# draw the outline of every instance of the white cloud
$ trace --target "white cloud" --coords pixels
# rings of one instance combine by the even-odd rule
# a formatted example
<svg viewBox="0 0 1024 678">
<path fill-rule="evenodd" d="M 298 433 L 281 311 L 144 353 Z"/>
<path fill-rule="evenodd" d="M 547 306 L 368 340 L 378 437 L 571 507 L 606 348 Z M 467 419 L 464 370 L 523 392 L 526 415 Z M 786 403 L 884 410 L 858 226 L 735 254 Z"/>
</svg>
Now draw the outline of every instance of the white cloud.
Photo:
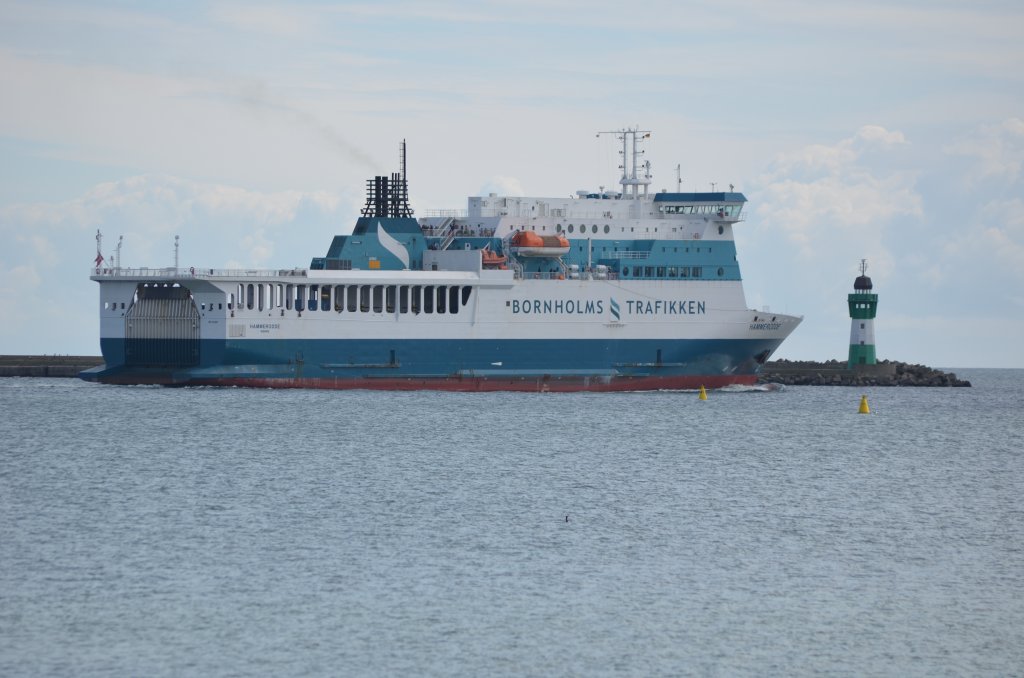
<svg viewBox="0 0 1024 678">
<path fill-rule="evenodd" d="M 898 131 L 889 131 L 880 126 L 874 125 L 864 125 L 858 132 L 855 138 L 870 143 L 876 143 L 884 146 L 888 146 L 907 143 L 902 132 Z"/>
<path fill-rule="evenodd" d="M 215 21 L 239 30 L 291 38 L 308 38 L 316 35 L 321 24 L 319 16 L 314 12 L 294 7 L 282 7 L 250 3 L 219 2 L 213 5 L 210 14 Z"/>
<path fill-rule="evenodd" d="M 947 154 L 965 156 L 976 160 L 968 176 L 968 182 L 975 183 L 990 178 L 1002 178 L 1010 182 L 1016 182 L 1020 176 L 1022 164 L 1024 160 L 1024 122 L 1021 118 L 1011 117 L 999 123 L 981 125 L 970 133 L 946 145 L 943 149 Z"/>
<path fill-rule="evenodd" d="M 97 185 L 73 200 L 56 203 L 18 204 L 0 208 L 0 236 L 7 245 L 0 253 L 0 311 L 5 319 L 0 334 L 5 353 L 97 353 L 98 320 L 94 315 L 96 290 L 86 279 L 95 254 L 95 233 L 98 228 L 104 232 L 103 253 L 111 261 L 118 235 L 125 235 L 121 262 L 126 266 L 172 266 L 175 235 L 180 235 L 181 267 L 284 268 L 308 266 L 311 257 L 324 254 L 334 234 L 348 230 L 359 207 L 348 196 L 318 192 L 286 191 L 263 193 L 230 186 L 201 183 L 163 175 L 143 175 Z"/>
<path fill-rule="evenodd" d="M 999 294 L 1006 295 L 1012 293 L 1009 285 L 996 284 L 1001 276 L 1014 281 L 1014 288 L 1024 281 L 1024 201 L 1020 197 L 1006 200 L 994 200 L 979 207 L 973 220 L 965 226 L 950 233 L 943 239 L 940 251 L 941 257 L 935 264 L 936 273 L 955 271 L 961 276 L 970 276 L 989 281 Z"/>
<path fill-rule="evenodd" d="M 804 257 L 822 257 L 842 246 L 855 244 L 873 250 L 874 256 L 891 261 L 892 255 L 884 248 L 883 237 L 886 226 L 895 218 L 900 216 L 919 217 L 922 213 L 922 198 L 915 190 L 913 174 L 884 168 L 867 167 L 857 162 L 867 150 L 883 149 L 907 143 L 902 133 L 877 126 L 864 126 L 852 137 L 830 146 L 816 144 L 778 155 L 774 164 L 761 179 L 761 186 L 755 190 L 756 215 L 770 228 L 785 234 Z"/>
<path fill-rule="evenodd" d="M 493 176 L 484 183 L 481 187 L 478 195 L 485 196 L 494 193 L 500 196 L 508 196 L 513 197 L 526 195 L 520 181 L 517 178 L 504 176 Z"/>
</svg>

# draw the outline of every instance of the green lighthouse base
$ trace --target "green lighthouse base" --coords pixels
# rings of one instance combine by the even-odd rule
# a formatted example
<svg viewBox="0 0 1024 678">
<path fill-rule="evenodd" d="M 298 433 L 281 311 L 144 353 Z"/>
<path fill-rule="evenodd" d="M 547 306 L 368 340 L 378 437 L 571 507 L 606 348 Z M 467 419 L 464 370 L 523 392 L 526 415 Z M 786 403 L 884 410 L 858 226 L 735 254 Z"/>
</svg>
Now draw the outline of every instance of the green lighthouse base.
<svg viewBox="0 0 1024 678">
<path fill-rule="evenodd" d="M 877 363 L 875 345 L 851 345 L 849 352 L 848 367 L 851 369 L 858 365 L 873 365 Z"/>
</svg>

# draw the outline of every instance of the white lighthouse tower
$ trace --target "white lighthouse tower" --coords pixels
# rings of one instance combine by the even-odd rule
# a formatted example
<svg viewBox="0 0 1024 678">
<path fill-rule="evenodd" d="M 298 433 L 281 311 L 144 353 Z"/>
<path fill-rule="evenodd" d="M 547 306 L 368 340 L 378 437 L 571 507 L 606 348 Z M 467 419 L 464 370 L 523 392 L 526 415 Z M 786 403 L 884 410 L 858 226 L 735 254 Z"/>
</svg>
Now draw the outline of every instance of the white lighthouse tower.
<svg viewBox="0 0 1024 678">
<path fill-rule="evenodd" d="M 851 320 L 851 328 L 848 366 L 851 370 L 858 365 L 876 365 L 876 353 L 874 329 L 874 321 L 877 311 L 878 295 L 872 292 L 873 287 L 871 279 L 866 274 L 867 265 L 865 260 L 861 261 L 861 274 L 854 282 L 855 292 L 848 295 L 848 303 Z"/>
</svg>

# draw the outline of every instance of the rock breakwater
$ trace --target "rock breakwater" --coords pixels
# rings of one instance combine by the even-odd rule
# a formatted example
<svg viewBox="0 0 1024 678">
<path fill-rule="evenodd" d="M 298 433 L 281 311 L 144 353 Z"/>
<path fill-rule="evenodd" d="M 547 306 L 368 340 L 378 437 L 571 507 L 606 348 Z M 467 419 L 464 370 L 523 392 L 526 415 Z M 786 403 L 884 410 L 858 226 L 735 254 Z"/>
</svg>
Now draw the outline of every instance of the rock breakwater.
<svg viewBox="0 0 1024 678">
<path fill-rule="evenodd" d="M 922 365 L 886 360 L 873 365 L 861 365 L 850 369 L 845 361 L 832 360 L 824 362 L 779 360 L 766 363 L 759 377 L 759 383 L 779 383 L 787 385 L 881 386 L 946 387 L 971 387 L 970 381 L 959 379 L 956 375 Z"/>
</svg>

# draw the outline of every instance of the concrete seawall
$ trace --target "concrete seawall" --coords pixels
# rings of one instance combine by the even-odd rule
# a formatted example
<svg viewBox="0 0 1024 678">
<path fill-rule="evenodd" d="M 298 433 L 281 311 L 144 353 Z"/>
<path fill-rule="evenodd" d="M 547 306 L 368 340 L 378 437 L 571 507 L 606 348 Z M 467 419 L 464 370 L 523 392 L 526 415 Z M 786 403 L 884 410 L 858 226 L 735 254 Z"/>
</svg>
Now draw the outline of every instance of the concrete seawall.
<svg viewBox="0 0 1024 678">
<path fill-rule="evenodd" d="M 79 372 L 104 364 L 103 358 L 95 356 L 40 355 L 9 355 L 0 357 L 0 377 L 48 377 L 71 378 L 77 377 Z"/>
</svg>

